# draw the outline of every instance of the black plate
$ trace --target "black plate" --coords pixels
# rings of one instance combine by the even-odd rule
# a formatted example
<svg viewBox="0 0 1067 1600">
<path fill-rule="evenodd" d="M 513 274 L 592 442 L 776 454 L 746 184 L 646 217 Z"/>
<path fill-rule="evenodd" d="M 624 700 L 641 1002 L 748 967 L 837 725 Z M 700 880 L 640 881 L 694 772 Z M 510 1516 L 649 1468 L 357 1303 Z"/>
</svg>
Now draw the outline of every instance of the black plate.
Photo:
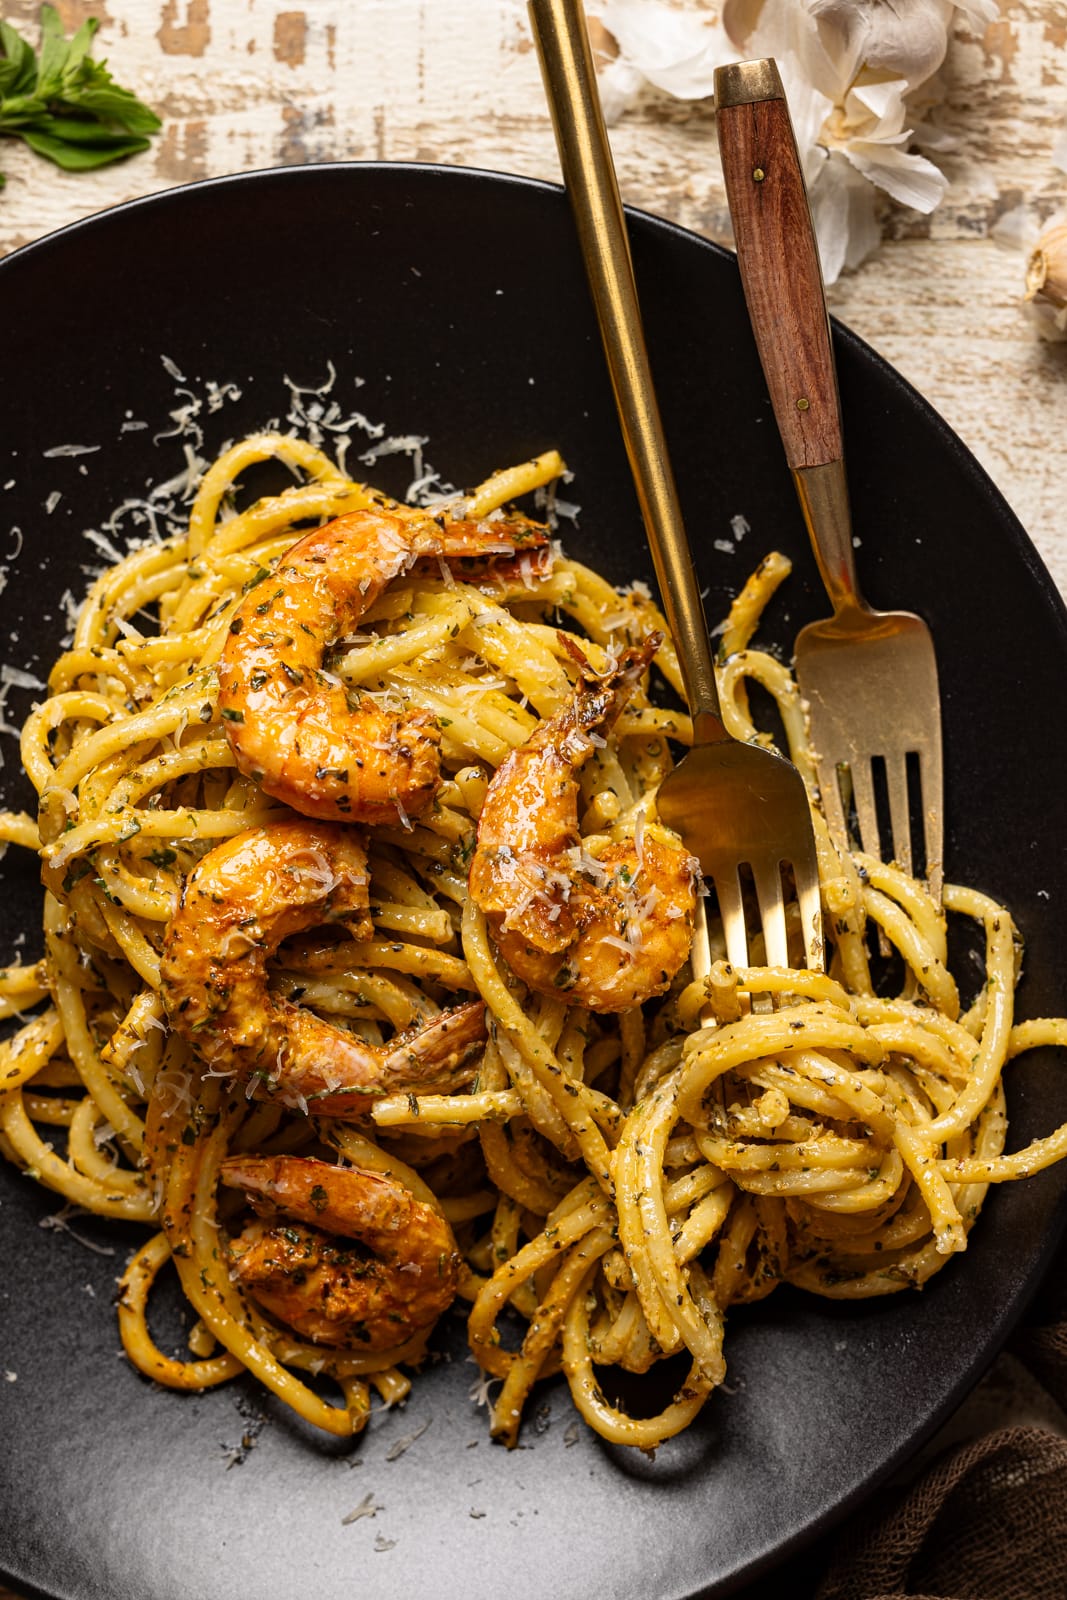
<svg viewBox="0 0 1067 1600">
<path fill-rule="evenodd" d="M 0 1375 L 0 1534 L 0 1565 L 15 1583 L 51 1596 L 140 1600 L 287 1600 L 311 1586 L 318 1600 L 374 1596 L 642 1595 L 722 1594 L 853 1505 L 930 1433 L 990 1361 L 1036 1281 L 1062 1223 L 1064 1176 L 1054 1172 L 994 1194 L 969 1249 L 922 1293 L 857 1307 L 825 1305 L 786 1291 L 729 1322 L 729 1384 L 690 1432 L 649 1459 L 601 1445 L 578 1423 L 559 1382 L 539 1393 L 515 1453 L 489 1444 L 458 1322 L 440 1334 L 441 1359 L 420 1378 L 404 1413 L 378 1418 L 354 1449 L 310 1435 L 249 1383 L 190 1398 L 152 1388 L 120 1358 L 111 1294 L 133 1234 L 82 1218 L 72 1225 L 109 1257 L 38 1223 L 58 1210 L 57 1198 L 5 1167 L 0 1172 Z M 652 576 L 564 200 L 555 188 L 487 174 L 409 166 L 337 166 L 278 171 L 207 183 L 125 206 L 34 245 L 1 263 L 0 561 L 23 539 L 3 594 L 0 657 L 44 675 L 64 629 L 62 591 L 81 593 L 95 554 L 79 536 L 125 498 L 180 468 L 179 441 L 152 438 L 176 402 L 164 355 L 191 380 L 238 384 L 242 396 L 200 416 L 209 450 L 288 409 L 283 377 L 318 386 L 333 360 L 341 405 L 429 439 L 428 458 L 458 485 L 555 443 L 577 475 L 569 493 L 583 508 L 571 548 L 618 580 Z M 921 608 L 937 637 L 946 705 L 948 873 L 1008 899 L 1029 941 L 1022 1001 L 1028 1015 L 1062 1010 L 1056 923 L 1067 880 L 1056 815 L 1067 786 L 1066 632 L 1063 606 L 1020 527 L 968 453 L 903 381 L 852 335 L 836 330 L 862 577 L 875 606 Z M 633 247 L 668 433 L 713 619 L 750 566 L 772 545 L 790 552 L 797 566 L 767 628 L 784 651 L 801 623 L 827 611 L 802 531 L 729 255 L 677 228 L 635 215 Z M 1027 1138 L 1067 1118 L 1067 1080 L 1036 1056 L 1010 1070 L 1013 1138 Z M 0 956 L 39 925 L 34 871 L 10 852 L 4 866 Z M 3 741 L 5 803 L 25 803 L 13 740 Z M 411 467 L 394 457 L 375 469 L 380 482 L 402 491 Z M 717 550 L 740 512 L 751 527 L 735 554 Z M 268 1417 L 243 1465 L 226 1454 Z M 48 447 L 69 443 L 100 448 L 82 456 L 45 456 Z M 13 721 L 34 696 L 13 688 L 7 715 Z M 341 1524 L 369 1494 L 377 1515 Z"/>
</svg>

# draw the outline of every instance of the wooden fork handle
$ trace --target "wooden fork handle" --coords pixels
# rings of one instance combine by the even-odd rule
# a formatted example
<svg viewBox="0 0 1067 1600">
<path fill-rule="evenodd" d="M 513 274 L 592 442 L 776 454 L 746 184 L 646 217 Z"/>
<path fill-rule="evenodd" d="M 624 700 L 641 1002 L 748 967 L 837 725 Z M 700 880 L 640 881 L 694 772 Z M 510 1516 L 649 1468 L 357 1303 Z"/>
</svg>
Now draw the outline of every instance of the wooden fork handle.
<svg viewBox="0 0 1067 1600">
<path fill-rule="evenodd" d="M 773 59 L 731 64 L 715 71 L 715 86 L 719 143 L 742 281 L 755 338 L 789 465 L 795 470 L 843 460 L 841 417 L 825 296 L 813 224 L 803 173 L 781 80 Z"/>
</svg>

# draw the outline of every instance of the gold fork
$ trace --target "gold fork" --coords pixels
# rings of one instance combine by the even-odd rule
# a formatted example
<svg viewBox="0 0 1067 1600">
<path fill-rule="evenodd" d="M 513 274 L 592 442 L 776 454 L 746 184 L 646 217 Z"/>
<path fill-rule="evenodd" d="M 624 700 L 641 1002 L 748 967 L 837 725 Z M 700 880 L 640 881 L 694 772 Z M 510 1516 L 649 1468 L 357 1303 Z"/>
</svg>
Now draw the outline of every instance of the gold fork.
<svg viewBox="0 0 1067 1600">
<path fill-rule="evenodd" d="M 791 869 L 796 888 L 807 966 L 820 971 L 823 961 L 817 866 L 812 821 L 803 782 L 794 766 L 775 752 L 731 737 L 722 721 L 707 628 L 651 378 L 620 197 L 598 95 L 590 45 L 581 6 L 573 0 L 530 0 L 529 8 L 566 184 L 573 209 L 627 450 L 669 626 L 678 651 L 693 725 L 693 746 L 660 787 L 657 803 L 661 819 L 678 832 L 717 892 L 729 961 L 738 966 L 749 965 L 749 945 L 739 870 L 748 866 L 754 881 L 768 965 L 789 966 L 783 868 Z M 694 973 L 702 978 L 710 969 L 706 924 L 701 917 L 693 950 Z"/>
<path fill-rule="evenodd" d="M 756 342 L 805 521 L 835 614 L 802 629 L 795 644 L 795 667 L 800 690 L 808 705 L 824 814 L 835 841 L 848 848 L 850 806 L 854 805 L 862 849 L 874 857 L 895 858 L 910 874 L 913 856 L 907 758 L 917 761 L 926 878 L 931 895 L 941 901 L 943 849 L 941 708 L 934 646 L 927 624 L 909 611 L 874 612 L 862 598 L 857 581 L 843 452 L 840 406 L 821 271 L 802 169 L 777 64 L 770 58 L 717 68 L 715 82 L 719 143 L 742 280 Z M 884 764 L 891 842 L 879 825 L 875 763 Z"/>
</svg>

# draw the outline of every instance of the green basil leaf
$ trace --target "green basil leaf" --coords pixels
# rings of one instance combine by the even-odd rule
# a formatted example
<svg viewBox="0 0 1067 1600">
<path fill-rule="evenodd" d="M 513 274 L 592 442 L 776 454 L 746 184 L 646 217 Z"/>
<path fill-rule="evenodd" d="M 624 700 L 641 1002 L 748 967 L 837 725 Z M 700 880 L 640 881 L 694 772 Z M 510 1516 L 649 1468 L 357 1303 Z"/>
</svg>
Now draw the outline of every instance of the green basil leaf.
<svg viewBox="0 0 1067 1600">
<path fill-rule="evenodd" d="M 47 105 L 32 96 L 20 96 L 0 100 L 0 132 L 9 132 L 18 133 L 22 127 L 35 123 L 39 118 L 47 113 Z"/>
<path fill-rule="evenodd" d="M 161 126 L 159 117 L 132 93 L 116 84 L 103 64 L 89 61 L 85 63 L 82 80 L 77 86 L 70 88 L 63 98 L 63 105 L 90 112 L 102 120 L 116 123 L 133 133 L 146 134 L 158 131 Z"/>
<path fill-rule="evenodd" d="M 145 137 L 106 130 L 89 123 L 78 123 L 79 132 L 73 135 L 70 124 L 75 119 L 46 118 L 41 121 L 52 125 L 24 129 L 21 134 L 26 144 L 64 170 L 74 171 L 95 169 L 149 148 L 149 140 Z"/>
<path fill-rule="evenodd" d="M 32 48 L 9 23 L 0 19 L 0 49 L 4 53 L 0 63 L 0 98 L 32 94 L 37 78 L 37 65 L 35 53 Z"/>
<path fill-rule="evenodd" d="M 41 98 L 50 99 L 62 98 L 70 87 L 76 85 L 94 36 L 99 27 L 99 19 L 89 18 L 69 41 L 64 38 L 62 23 L 57 11 L 52 5 L 46 4 L 41 8 L 41 43 L 37 91 Z"/>
</svg>

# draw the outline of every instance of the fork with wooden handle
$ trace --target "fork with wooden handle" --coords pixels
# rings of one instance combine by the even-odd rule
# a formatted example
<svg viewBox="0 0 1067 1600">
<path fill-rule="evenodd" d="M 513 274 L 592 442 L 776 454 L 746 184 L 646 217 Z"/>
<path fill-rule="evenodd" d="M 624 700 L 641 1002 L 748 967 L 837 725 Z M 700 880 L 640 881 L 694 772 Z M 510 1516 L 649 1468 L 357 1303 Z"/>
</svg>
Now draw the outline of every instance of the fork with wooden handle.
<svg viewBox="0 0 1067 1600">
<path fill-rule="evenodd" d="M 911 612 L 874 612 L 862 598 L 857 581 L 843 452 L 841 414 L 826 304 L 808 196 L 780 76 L 774 60 L 762 59 L 717 68 L 715 79 L 719 143 L 742 280 L 756 342 L 805 521 L 835 614 L 802 629 L 795 644 L 795 667 L 800 690 L 808 705 L 824 815 L 837 844 L 847 849 L 850 799 L 863 849 L 872 856 L 896 860 L 910 874 L 913 860 L 908 758 L 917 763 L 925 874 L 931 895 L 941 901 L 943 847 L 941 709 L 934 647 L 928 626 Z M 879 824 L 877 771 L 883 764 L 891 840 Z"/>
<path fill-rule="evenodd" d="M 596 87 L 592 55 L 581 6 L 573 0 L 530 0 L 530 11 L 561 160 L 604 345 L 622 429 L 669 626 L 678 651 L 693 725 L 693 746 L 660 787 L 657 802 L 660 818 L 678 832 L 717 892 L 729 960 L 736 965 L 749 966 L 749 947 L 739 870 L 752 870 L 768 965 L 789 966 L 783 866 L 791 869 L 796 886 L 807 966 L 820 971 L 823 963 L 817 866 L 812 821 L 804 785 L 795 767 L 776 752 L 732 738 L 723 724 L 699 588 L 672 475 L 643 334 L 621 202 Z M 711 966 L 703 918 L 692 951 L 695 976 L 706 976 Z"/>
</svg>

